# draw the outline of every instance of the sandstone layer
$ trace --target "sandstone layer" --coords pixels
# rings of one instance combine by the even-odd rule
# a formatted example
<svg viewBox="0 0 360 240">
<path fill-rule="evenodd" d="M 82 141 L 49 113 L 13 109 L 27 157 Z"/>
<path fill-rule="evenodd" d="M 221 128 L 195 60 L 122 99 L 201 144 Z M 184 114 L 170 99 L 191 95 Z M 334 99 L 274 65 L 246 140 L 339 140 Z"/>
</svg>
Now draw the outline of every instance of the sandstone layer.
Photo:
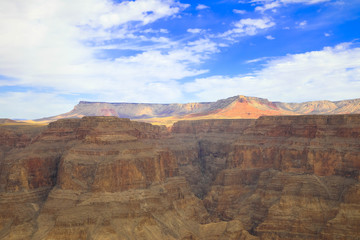
<svg viewBox="0 0 360 240">
<path fill-rule="evenodd" d="M 0 239 L 322 239 L 360 239 L 360 115 L 335 115 L 317 116 L 300 116 L 262 117 L 256 120 L 215 120 L 181 121 L 169 128 L 112 117 L 85 117 L 81 119 L 65 119 L 50 123 L 46 129 L 39 127 L 31 130 L 0 125 Z"/>
<path fill-rule="evenodd" d="M 273 102 L 263 98 L 251 97 L 240 95 L 219 100 L 215 102 L 205 102 L 178 104 L 180 103 L 168 104 L 140 103 L 125 103 L 91 102 L 81 101 L 69 112 L 55 116 L 46 118 L 39 120 L 49 122 L 65 118 L 80 118 L 84 116 L 114 116 L 123 118 L 127 118 L 157 124 L 170 126 L 175 122 L 181 120 L 218 119 L 255 119 L 261 116 L 282 115 L 326 114 L 347 114 L 360 113 L 360 99 L 356 99 L 339 101 L 317 101 L 298 103 L 293 103 Z"/>
</svg>

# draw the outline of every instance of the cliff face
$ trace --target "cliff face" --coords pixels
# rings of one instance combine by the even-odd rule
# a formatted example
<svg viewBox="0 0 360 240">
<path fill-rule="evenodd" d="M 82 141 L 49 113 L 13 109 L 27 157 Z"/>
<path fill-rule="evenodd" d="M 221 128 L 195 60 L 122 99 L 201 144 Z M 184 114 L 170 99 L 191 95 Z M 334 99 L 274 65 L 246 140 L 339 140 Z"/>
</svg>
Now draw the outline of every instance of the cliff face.
<svg viewBox="0 0 360 240">
<path fill-rule="evenodd" d="M 262 117 L 256 120 L 217 120 L 183 121 L 174 124 L 170 131 L 164 127 L 112 117 L 87 117 L 80 119 L 64 119 L 51 123 L 46 129 L 19 134 L 20 130 L 1 127 L 0 190 L 0 239 L 357 239 L 360 234 L 360 183 L 360 115 L 338 115 L 334 116 L 298 116 Z"/>
<path fill-rule="evenodd" d="M 278 238 L 283 239 L 335 239 L 344 237 L 348 239 L 354 238 L 359 235 L 358 227 L 360 222 L 359 213 L 359 201 L 346 202 L 346 196 L 356 194 L 356 190 L 350 190 L 357 187 L 359 179 L 360 160 L 359 123 L 359 115 L 311 116 L 287 117 L 263 117 L 255 121 L 254 125 L 248 128 L 234 141 L 230 152 L 227 156 L 226 167 L 217 176 L 204 200 L 205 205 L 214 218 L 225 219 L 240 219 L 247 230 L 264 239 Z M 331 228 L 335 221 L 339 221 L 339 215 L 343 217 L 344 223 L 342 227 Z M 348 211 L 345 215 L 343 209 L 351 208 L 353 212 Z"/>
<path fill-rule="evenodd" d="M 191 154 L 184 149 L 176 151 L 177 158 L 181 160 L 180 172 L 186 176 L 193 192 L 202 199 L 212 221 L 223 221 L 240 220 L 247 231 L 262 239 L 357 239 L 360 233 L 358 229 L 360 223 L 359 210 L 359 200 L 355 200 L 358 193 L 360 162 L 360 115 L 334 115 L 332 116 L 292 116 L 262 117 L 256 120 L 225 120 L 184 121 L 174 124 L 172 131 L 178 137 L 188 138 L 187 142 L 194 141 L 193 146 L 197 146 Z M 351 200 L 346 200 L 348 195 L 352 195 Z"/>
<path fill-rule="evenodd" d="M 181 120 L 214 119 L 255 119 L 261 116 L 279 115 L 320 114 L 343 114 L 360 113 L 360 99 L 347 100 L 331 102 L 332 101 L 316 101 L 300 103 L 292 103 L 272 102 L 266 99 L 239 95 L 219 100 L 215 102 L 202 102 L 198 103 L 174 104 L 121 103 L 93 102 L 86 102 L 82 101 L 69 112 L 52 117 L 41 119 L 49 122 L 64 118 L 80 118 L 86 116 L 113 116 L 134 119 L 152 123 L 170 125 L 175 122 Z"/>
</svg>

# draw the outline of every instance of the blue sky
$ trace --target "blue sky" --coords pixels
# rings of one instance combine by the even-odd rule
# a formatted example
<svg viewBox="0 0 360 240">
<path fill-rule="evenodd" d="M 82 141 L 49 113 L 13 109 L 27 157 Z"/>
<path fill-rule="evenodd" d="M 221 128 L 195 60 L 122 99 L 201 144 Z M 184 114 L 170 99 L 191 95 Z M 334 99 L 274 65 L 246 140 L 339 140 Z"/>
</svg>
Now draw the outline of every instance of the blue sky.
<svg viewBox="0 0 360 240">
<path fill-rule="evenodd" d="M 360 97 L 360 0 L 220 0 L 216 1 L 158 0 L 115 1 L 107 0 L 1 0 L 0 8 L 0 117 L 33 119 L 60 114 L 69 111 L 80 101 L 137 102 L 162 103 L 212 101 L 237 95 L 262 97 L 272 101 L 299 102 L 318 100 L 340 100 Z"/>
</svg>

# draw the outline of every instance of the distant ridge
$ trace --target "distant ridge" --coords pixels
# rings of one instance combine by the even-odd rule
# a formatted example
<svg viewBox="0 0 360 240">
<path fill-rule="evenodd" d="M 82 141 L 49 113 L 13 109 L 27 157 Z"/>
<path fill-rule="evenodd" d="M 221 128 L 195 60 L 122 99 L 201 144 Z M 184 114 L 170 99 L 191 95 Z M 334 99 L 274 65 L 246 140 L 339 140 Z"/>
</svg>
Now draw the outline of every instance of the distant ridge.
<svg viewBox="0 0 360 240">
<path fill-rule="evenodd" d="M 0 118 L 0 124 L 15 123 L 17 123 L 17 121 L 11 119 L 5 118 Z"/>
<path fill-rule="evenodd" d="M 261 116 L 276 115 L 332 114 L 345 114 L 360 113 L 360 99 L 355 99 L 339 101 L 312 101 L 300 103 L 294 103 L 272 102 L 267 99 L 254 97 L 249 97 L 240 95 L 212 102 L 205 102 L 180 104 L 176 103 L 170 104 L 144 103 L 130 103 L 122 102 L 118 103 L 81 101 L 70 112 L 51 117 L 40 119 L 42 121 L 53 121 L 64 118 L 80 118 L 84 116 L 117 116 L 117 117 L 134 119 L 157 123 L 171 123 L 178 120 L 197 119 L 221 119 L 228 118 L 232 119 L 241 118 L 257 118 Z"/>
</svg>

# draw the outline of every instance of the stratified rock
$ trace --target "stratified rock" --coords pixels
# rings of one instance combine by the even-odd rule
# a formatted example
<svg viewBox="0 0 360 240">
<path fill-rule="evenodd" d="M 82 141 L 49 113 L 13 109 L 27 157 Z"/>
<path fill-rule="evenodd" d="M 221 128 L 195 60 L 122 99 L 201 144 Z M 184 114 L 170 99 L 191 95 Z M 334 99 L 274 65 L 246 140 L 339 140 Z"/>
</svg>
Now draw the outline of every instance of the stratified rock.
<svg viewBox="0 0 360 240">
<path fill-rule="evenodd" d="M 222 134 L 226 133 L 229 134 L 242 134 L 244 130 L 250 126 L 250 125 L 255 123 L 255 120 L 251 119 L 244 119 L 240 121 L 232 119 L 213 119 L 209 120 L 203 120 L 185 121 L 181 121 L 174 123 L 171 129 L 172 132 L 177 134 L 181 133 L 188 134 L 215 133 Z"/>
<path fill-rule="evenodd" d="M 318 239 L 323 235 L 325 240 L 337 234 L 345 239 L 350 239 L 357 234 L 357 228 L 360 222 L 359 213 L 359 200 L 355 200 L 350 211 L 340 215 L 348 205 L 344 201 L 348 191 L 357 192 L 352 190 L 359 180 L 360 160 L 359 123 L 360 115 L 340 115 L 333 116 L 263 117 L 257 120 L 254 125 L 246 129 L 240 137 L 235 141 L 227 158 L 227 168 L 219 173 L 204 201 L 206 207 L 214 219 L 228 220 L 239 219 L 248 231 L 257 235 L 262 239 Z M 331 229 L 333 233 L 327 233 L 340 216 L 346 216 L 342 223 L 337 222 L 340 227 Z M 352 232 L 347 234 L 345 228 Z"/>
<path fill-rule="evenodd" d="M 138 103 L 120 103 L 98 102 L 91 102 L 81 101 L 70 112 L 51 117 L 45 118 L 39 120 L 50 122 L 65 118 L 80 118 L 86 116 L 113 116 L 164 124 L 173 123 L 180 120 L 215 119 L 255 119 L 261 116 L 313 114 L 345 114 L 360 113 L 360 99 L 356 99 L 339 101 L 317 101 L 298 103 L 292 103 L 272 102 L 266 99 L 239 95 L 223 99 L 213 102 L 205 102 L 178 104 L 180 103 L 168 104 Z"/>
<path fill-rule="evenodd" d="M 112 117 L 85 117 L 81 119 L 63 119 L 52 123 L 44 130 L 25 132 L 19 128 L 0 127 L 0 239 L 200 239 L 358 239 L 360 222 L 360 174 L 360 115 L 312 116 L 292 116 L 262 117 L 256 120 L 217 120 L 183 121 L 176 123 L 169 131 L 164 127 Z M 217 104 L 227 105 L 226 101 Z M 196 109 L 200 106 L 187 106 Z M 277 107 L 270 104 L 269 108 Z"/>
</svg>

